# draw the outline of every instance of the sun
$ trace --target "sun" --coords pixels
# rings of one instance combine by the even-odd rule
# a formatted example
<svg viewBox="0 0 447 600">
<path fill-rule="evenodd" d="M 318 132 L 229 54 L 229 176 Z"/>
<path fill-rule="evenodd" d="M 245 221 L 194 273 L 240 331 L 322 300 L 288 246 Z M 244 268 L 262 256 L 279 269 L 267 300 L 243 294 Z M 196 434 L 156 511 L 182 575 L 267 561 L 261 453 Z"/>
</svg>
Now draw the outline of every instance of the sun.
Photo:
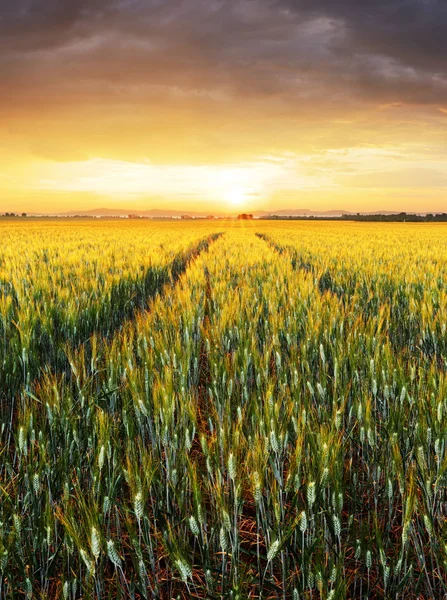
<svg viewBox="0 0 447 600">
<path fill-rule="evenodd" d="M 238 187 L 234 187 L 227 190 L 224 195 L 226 202 L 233 207 L 240 207 L 244 205 L 246 201 L 246 189 Z"/>
</svg>

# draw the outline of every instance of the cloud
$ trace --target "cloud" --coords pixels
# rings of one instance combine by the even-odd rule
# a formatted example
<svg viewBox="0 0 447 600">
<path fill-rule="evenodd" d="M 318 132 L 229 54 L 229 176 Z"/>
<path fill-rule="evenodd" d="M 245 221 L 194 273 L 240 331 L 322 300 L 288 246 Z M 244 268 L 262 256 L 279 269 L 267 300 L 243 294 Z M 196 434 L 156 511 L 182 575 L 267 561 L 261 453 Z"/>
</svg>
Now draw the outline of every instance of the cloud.
<svg viewBox="0 0 447 600">
<path fill-rule="evenodd" d="M 188 198 L 192 196 L 201 201 L 212 200 L 226 201 L 227 197 L 236 193 L 248 198 L 254 197 L 268 199 L 275 190 L 286 186 L 292 189 L 301 190 L 324 186 L 328 188 L 333 185 L 326 174 L 312 174 L 304 172 L 297 157 L 282 157 L 274 161 L 261 159 L 257 161 L 232 164 L 222 166 L 212 165 L 154 165 L 149 162 L 141 163 L 102 159 L 64 163 L 46 162 L 42 164 L 38 175 L 27 184 L 38 191 L 74 193 L 95 193 L 100 195 L 133 198 L 140 198 L 148 195 L 176 199 Z"/>
<path fill-rule="evenodd" d="M 286 0 L 284 4 L 298 11 L 302 10 L 315 15 L 323 14 L 344 23 L 346 30 L 346 47 L 355 49 L 360 53 L 385 56 L 405 66 L 445 74 L 447 62 L 447 40 L 445 34 L 447 22 L 447 5 L 441 0 L 376 0 L 372 2 L 359 2 L 355 0 L 300 0 L 296 3 Z"/>
<path fill-rule="evenodd" d="M 257 160 L 217 165 L 210 164 L 194 165 L 153 164 L 148 160 L 139 163 L 101 158 L 67 162 L 43 161 L 27 184 L 29 188 L 42 192 L 63 193 L 88 193 L 111 197 L 134 199 L 151 196 L 178 200 L 194 198 L 201 201 L 225 201 L 228 195 L 236 194 L 267 201 L 279 190 L 299 192 L 345 189 L 402 188 L 412 189 L 435 188 L 447 188 L 447 178 L 444 168 L 446 152 L 442 155 L 430 154 L 430 149 L 415 145 L 404 153 L 398 148 L 353 148 L 335 149 L 311 155 L 296 155 L 292 153 L 277 155 L 260 156 Z"/>
<path fill-rule="evenodd" d="M 241 164 L 243 176 L 235 182 L 259 198 L 275 189 L 334 189 L 367 185 L 368 173 L 371 188 L 385 181 L 393 188 L 409 180 L 412 169 L 426 186 L 441 187 L 443 170 L 435 157 L 446 158 L 445 117 L 447 98 L 447 4 L 440 0 L 146 0 L 2 0 L 0 7 L 0 159 L 13 153 L 15 163 L 34 160 L 42 171 L 28 180 L 47 189 L 71 185 L 72 193 L 93 188 L 110 189 L 117 183 L 131 193 L 160 193 L 162 184 L 174 193 L 173 182 L 180 181 L 185 194 L 210 192 L 193 178 L 218 179 L 217 165 L 227 174 Z M 408 149 L 423 132 L 425 149 Z M 64 175 L 55 168 L 48 174 L 48 164 L 66 164 Z M 151 158 L 152 164 L 140 166 L 145 155 Z M 93 167 L 101 174 L 94 179 Z M 257 176 L 263 185 L 254 185 Z M 370 153 L 373 146 L 380 155 Z"/>
<path fill-rule="evenodd" d="M 142 101 L 157 89 L 163 93 L 206 96 L 210 102 L 235 98 L 268 102 L 274 100 L 306 106 L 318 102 L 322 105 L 352 102 L 439 104 L 447 100 L 447 8 L 443 2 L 435 0 L 377 0 L 373 3 L 354 0 L 81 0 L 75 2 L 50 0 L 3 0 L 0 10 L 0 63 L 4 75 L 0 90 L 6 99 L 28 87 L 39 96 L 45 86 L 48 98 L 76 94 L 79 99 L 122 102 L 128 98 Z"/>
</svg>

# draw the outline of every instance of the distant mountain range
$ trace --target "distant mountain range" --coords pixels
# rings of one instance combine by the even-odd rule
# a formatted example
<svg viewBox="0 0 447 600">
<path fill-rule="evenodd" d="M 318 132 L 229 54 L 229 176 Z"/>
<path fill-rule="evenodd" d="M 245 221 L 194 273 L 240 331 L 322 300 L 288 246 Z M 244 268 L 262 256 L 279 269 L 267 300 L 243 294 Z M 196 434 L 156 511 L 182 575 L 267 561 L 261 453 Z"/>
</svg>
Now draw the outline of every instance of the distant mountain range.
<svg viewBox="0 0 447 600">
<path fill-rule="evenodd" d="M 180 217 L 183 215 L 188 215 L 192 217 L 205 217 L 211 215 L 219 217 L 234 216 L 244 210 L 223 212 L 210 210 L 208 211 L 200 211 L 165 209 L 136 210 L 120 208 L 115 209 L 109 208 L 97 208 L 89 210 L 72 210 L 67 212 L 49 213 L 36 212 L 27 214 L 38 216 L 46 215 L 51 216 L 64 216 L 71 217 L 75 216 L 98 217 L 118 217 L 132 215 L 143 217 L 155 218 L 172 217 Z M 283 216 L 309 216 L 332 217 L 339 217 L 345 215 L 355 215 L 359 213 L 338 209 L 325 211 L 321 211 L 308 209 L 280 209 L 282 210 L 260 211 L 253 211 L 252 214 L 256 217 L 265 217 L 270 215 Z M 397 214 L 401 211 L 376 211 L 372 212 L 360 212 L 361 215 L 390 215 Z M 424 213 L 415 213 L 418 214 L 426 214 Z"/>
<path fill-rule="evenodd" d="M 84 211 L 77 211 L 73 210 L 65 213 L 57 213 L 62 216 L 74 216 L 115 217 L 133 215 L 144 217 L 179 217 L 183 215 L 188 215 L 194 217 L 201 217 L 213 214 L 212 212 L 178 210 L 168 209 L 133 210 L 128 208 L 126 209 L 121 208 L 117 209 L 105 208 L 98 208 Z"/>
</svg>

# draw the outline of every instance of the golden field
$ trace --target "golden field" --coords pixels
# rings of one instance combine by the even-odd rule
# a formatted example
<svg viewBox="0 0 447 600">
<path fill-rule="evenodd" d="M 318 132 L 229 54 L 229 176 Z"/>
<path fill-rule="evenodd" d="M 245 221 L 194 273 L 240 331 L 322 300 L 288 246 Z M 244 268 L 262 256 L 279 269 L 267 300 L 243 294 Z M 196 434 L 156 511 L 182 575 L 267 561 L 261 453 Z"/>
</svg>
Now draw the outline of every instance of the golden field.
<svg viewBox="0 0 447 600">
<path fill-rule="evenodd" d="M 218 221 L 183 222 L 121 221 L 22 221 L 0 222 L 0 395 L 0 598 L 279 598 L 283 599 L 402 598 L 442 598 L 447 592 L 446 500 L 447 440 L 447 226 L 439 224 L 379 224 L 326 222 Z"/>
</svg>

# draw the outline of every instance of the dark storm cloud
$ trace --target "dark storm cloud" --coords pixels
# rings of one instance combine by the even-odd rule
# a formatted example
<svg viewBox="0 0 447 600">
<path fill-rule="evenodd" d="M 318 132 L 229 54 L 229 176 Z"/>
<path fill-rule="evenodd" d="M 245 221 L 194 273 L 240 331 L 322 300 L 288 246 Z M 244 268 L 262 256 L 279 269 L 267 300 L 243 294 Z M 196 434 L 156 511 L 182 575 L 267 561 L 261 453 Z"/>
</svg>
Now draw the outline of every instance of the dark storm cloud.
<svg viewBox="0 0 447 600">
<path fill-rule="evenodd" d="M 55 97 L 76 92 L 78 101 L 104 95 L 136 101 L 158 87 L 176 92 L 207 95 L 210 99 L 240 97 L 263 101 L 276 99 L 293 107 L 293 101 L 313 105 L 318 101 L 342 106 L 348 102 L 429 104 L 442 105 L 447 103 L 447 7 L 444 0 L 205 0 L 2 0 L 0 7 L 0 83 L 1 105 L 13 101 L 16 93 L 23 95 L 27 89 L 38 95 L 44 87 L 46 95 Z"/>
<path fill-rule="evenodd" d="M 345 24 L 346 28 L 348 47 L 354 51 L 359 51 L 387 56 L 409 66 L 427 68 L 431 71 L 439 70 L 445 74 L 447 62 L 447 3 L 443 0 L 375 0 L 371 1 L 347 0 L 301 0 L 297 2 L 286 0 L 282 3 L 292 10 L 305 11 L 309 14 L 322 15 L 339 20 Z"/>
</svg>

